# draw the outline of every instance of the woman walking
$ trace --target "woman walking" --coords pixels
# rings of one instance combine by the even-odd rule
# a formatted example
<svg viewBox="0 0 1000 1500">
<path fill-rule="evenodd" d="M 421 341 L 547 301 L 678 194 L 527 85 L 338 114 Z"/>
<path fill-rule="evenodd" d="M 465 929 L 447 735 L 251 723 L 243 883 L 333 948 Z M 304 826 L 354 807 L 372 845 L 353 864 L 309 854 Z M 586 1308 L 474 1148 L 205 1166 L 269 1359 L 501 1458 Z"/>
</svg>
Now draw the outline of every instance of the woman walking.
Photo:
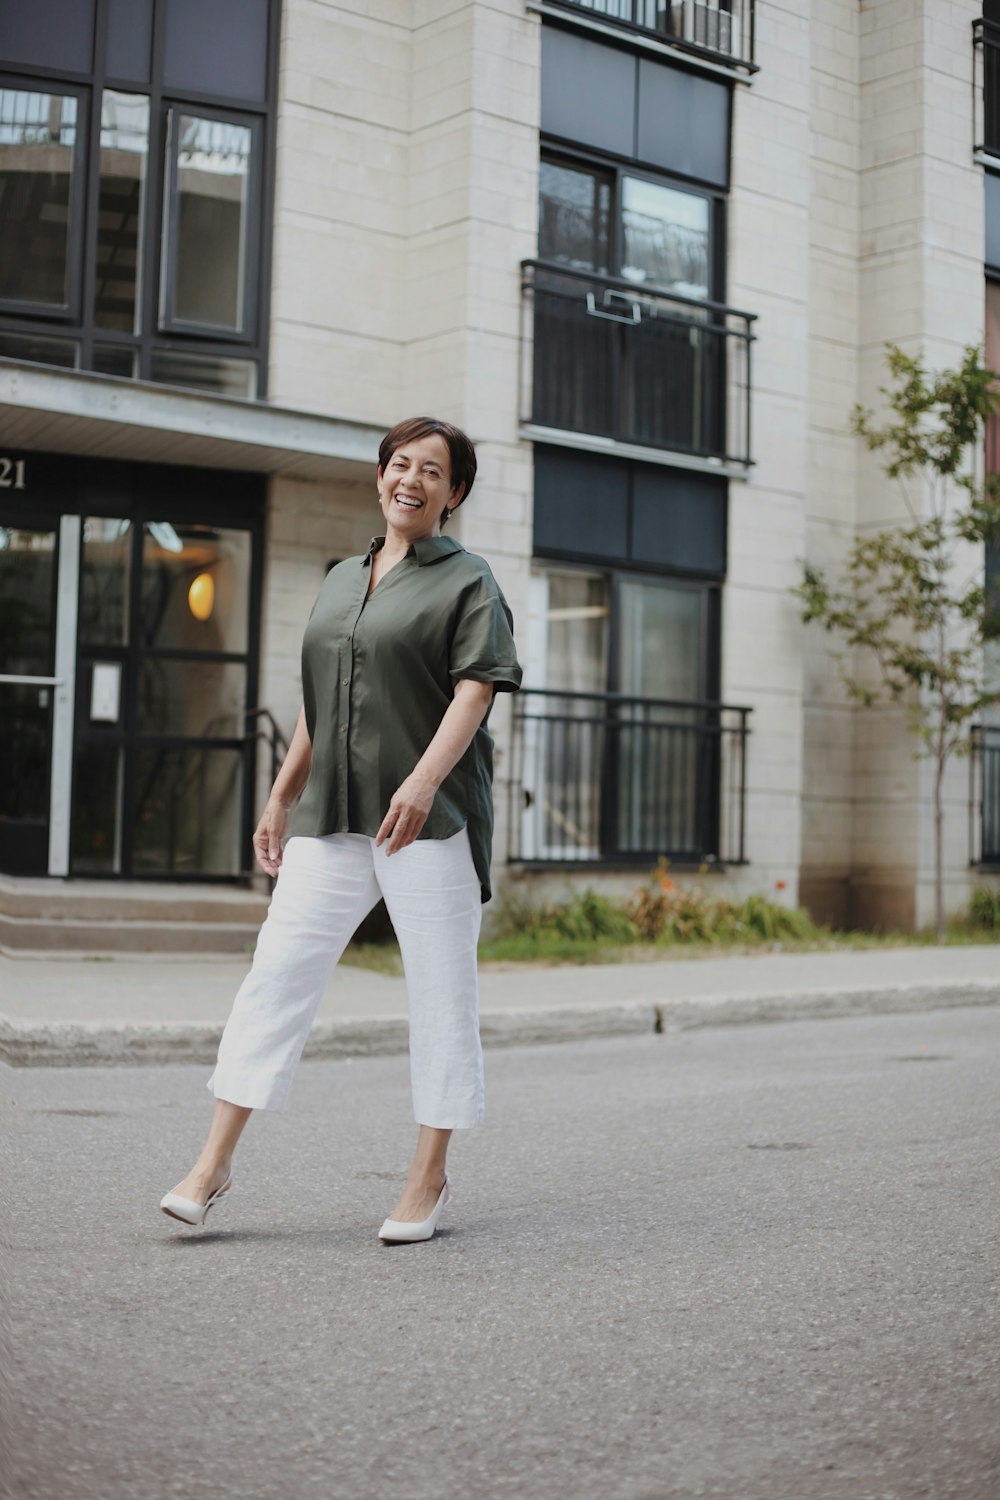
<svg viewBox="0 0 1000 1500">
<path fill-rule="evenodd" d="M 303 710 L 253 840 L 258 863 L 277 881 L 250 972 L 237 995 L 209 1085 L 217 1101 L 207 1141 L 191 1172 L 160 1203 L 166 1215 L 196 1225 L 232 1186 L 232 1152 L 253 1109 L 285 1109 L 294 1072 L 331 971 L 361 920 L 383 896 L 401 948 L 408 992 L 411 1087 L 419 1138 L 405 1188 L 378 1236 L 393 1243 L 430 1239 L 449 1196 L 445 1159 L 452 1130 L 475 1127 L 484 1117 L 483 1064 L 478 1021 L 477 947 L 482 903 L 488 899 L 492 825 L 492 740 L 485 727 L 495 690 L 516 690 L 522 680 L 512 636 L 512 614 L 487 564 L 441 530 L 471 489 L 477 469 L 474 448 L 463 432 L 435 418 L 413 418 L 394 426 L 380 445 L 377 486 L 386 531 L 364 554 L 333 567 L 316 601 L 303 641 Z"/>
</svg>

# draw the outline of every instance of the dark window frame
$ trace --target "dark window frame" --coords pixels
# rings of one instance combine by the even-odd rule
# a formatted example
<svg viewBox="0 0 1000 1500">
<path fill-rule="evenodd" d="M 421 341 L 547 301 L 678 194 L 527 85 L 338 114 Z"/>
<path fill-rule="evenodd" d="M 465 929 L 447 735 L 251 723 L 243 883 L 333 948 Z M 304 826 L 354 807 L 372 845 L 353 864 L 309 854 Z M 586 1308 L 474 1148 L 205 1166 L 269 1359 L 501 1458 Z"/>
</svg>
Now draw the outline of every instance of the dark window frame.
<svg viewBox="0 0 1000 1500">
<path fill-rule="evenodd" d="M 246 359 L 256 368 L 252 395 L 242 399 L 261 402 L 267 397 L 270 342 L 271 265 L 275 187 L 275 154 L 281 2 L 269 0 L 267 98 L 263 101 L 167 89 L 162 82 L 167 10 L 161 0 L 154 7 L 151 82 L 144 83 L 105 72 L 107 2 L 97 0 L 97 28 L 92 72 L 82 73 L 24 64 L 0 73 L 0 83 L 33 91 L 69 92 L 78 96 L 78 151 L 82 151 L 82 169 L 74 174 L 82 197 L 80 231 L 70 236 L 77 295 L 73 308 L 25 310 L 25 304 L 0 303 L 0 333 L 61 336 L 78 344 L 77 370 L 92 370 L 95 344 L 123 345 L 136 352 L 134 380 L 150 381 L 154 351 L 162 351 Z M 164 197 L 167 109 L 171 107 L 243 123 L 252 119 L 256 134 L 252 148 L 260 147 L 256 168 L 251 157 L 251 195 L 245 293 L 255 331 L 236 333 L 191 323 L 161 328 L 159 319 L 161 263 L 164 257 Z M 97 268 L 97 220 L 100 177 L 100 111 L 104 89 L 143 96 L 149 99 L 150 133 L 144 194 L 145 232 L 141 255 L 138 334 L 96 326 L 93 315 Z M 86 115 L 86 148 L 81 149 L 80 113 Z"/>
<path fill-rule="evenodd" d="M 179 334 L 189 338 L 255 347 L 257 343 L 258 315 L 257 298 L 260 267 L 254 244 L 254 227 L 258 224 L 262 201 L 260 149 L 263 133 L 260 117 L 246 112 L 216 107 L 197 106 L 198 117 L 249 128 L 251 138 L 250 163 L 248 177 L 246 255 L 241 313 L 243 331 L 178 318 L 175 313 L 178 221 L 177 175 L 178 171 L 176 142 L 172 143 L 169 163 L 164 159 L 170 136 L 170 116 L 196 112 L 186 100 L 182 102 L 165 96 L 161 123 L 164 158 L 161 169 L 165 174 L 159 238 L 159 280 L 156 289 L 157 333 Z"/>
<path fill-rule="evenodd" d="M 574 558 L 568 554 L 558 556 L 546 554 L 534 556 L 533 565 L 547 574 L 552 571 L 598 577 L 607 581 L 609 606 L 607 676 L 604 691 L 611 694 L 622 693 L 618 660 L 622 611 L 621 592 L 622 584 L 641 583 L 651 586 L 680 588 L 688 592 L 698 592 L 703 597 L 702 641 L 704 668 L 704 701 L 719 701 L 721 686 L 722 611 L 724 582 L 719 579 L 672 571 L 662 567 L 622 566 L 592 559 Z M 558 685 L 548 684 L 549 690 L 558 691 Z"/>
<path fill-rule="evenodd" d="M 701 689 L 691 704 L 699 703 L 710 720 L 718 721 L 720 709 L 723 584 L 719 580 L 659 573 L 638 568 L 590 562 L 577 565 L 537 557 L 534 561 L 548 573 L 551 569 L 605 579 L 609 607 L 605 685 L 596 696 L 626 703 L 631 700 L 648 703 L 655 701 L 627 690 L 621 679 L 620 654 L 623 610 L 622 591 L 625 584 L 681 589 L 698 595 L 701 603 L 700 642 L 703 663 Z M 600 812 L 597 829 L 601 853 L 587 864 L 627 868 L 648 862 L 648 853 L 621 846 L 617 819 L 621 810 L 616 790 L 620 786 L 621 743 L 613 736 L 600 777 Z M 701 779 L 707 772 L 710 795 L 710 838 L 718 839 L 719 751 L 717 746 L 699 773 L 699 784 L 704 792 L 705 784 Z M 546 682 L 545 692 L 558 698 L 561 684 Z M 540 865 L 552 863 L 547 858 L 539 861 Z"/>
<path fill-rule="evenodd" d="M 89 174 L 88 170 L 93 122 L 93 102 L 91 93 L 83 86 L 52 77 L 40 79 L 25 71 L 12 72 L 0 70 L 0 88 L 29 93 L 45 93 L 75 98 L 77 102 L 76 140 L 73 149 L 73 160 L 68 207 L 69 233 L 67 260 L 67 278 L 68 300 L 63 304 L 30 303 L 18 299 L 0 298 L 0 318 L 12 317 L 44 325 L 44 331 L 55 325 L 80 324 L 85 303 L 84 286 L 84 252 L 87 241 L 90 216 Z"/>
<path fill-rule="evenodd" d="M 549 136 L 542 136 L 539 143 L 540 161 L 559 166 L 575 167 L 610 176 L 612 199 L 609 217 L 608 260 L 614 268 L 609 274 L 619 278 L 624 237 L 622 223 L 622 179 L 633 177 L 653 184 L 707 199 L 710 205 L 709 226 L 709 274 L 711 282 L 707 301 L 722 303 L 726 301 L 726 254 L 728 194 L 720 188 L 610 154 L 605 154 Z M 671 289 L 652 282 L 635 284 L 669 295 Z"/>
</svg>

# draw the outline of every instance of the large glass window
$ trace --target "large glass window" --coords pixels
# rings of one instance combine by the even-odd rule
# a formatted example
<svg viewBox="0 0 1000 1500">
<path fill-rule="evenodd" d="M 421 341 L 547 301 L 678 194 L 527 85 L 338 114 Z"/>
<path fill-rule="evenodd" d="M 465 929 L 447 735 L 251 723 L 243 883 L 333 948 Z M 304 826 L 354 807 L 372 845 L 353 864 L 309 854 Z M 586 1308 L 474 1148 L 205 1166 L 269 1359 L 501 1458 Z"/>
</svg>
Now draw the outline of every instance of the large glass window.
<svg viewBox="0 0 1000 1500">
<path fill-rule="evenodd" d="M 240 333 L 246 328 L 247 243 L 252 136 L 250 126 L 171 111 L 169 126 L 170 171 L 166 223 L 168 254 L 164 267 L 161 294 L 161 319 L 164 324 L 185 323 Z"/>
<path fill-rule="evenodd" d="M 100 180 L 98 209 L 96 282 L 94 300 L 94 321 L 99 327 L 130 332 L 139 331 L 139 298 L 145 212 L 145 187 L 149 141 L 149 98 L 110 90 L 103 93 L 100 148 Z"/>
<path fill-rule="evenodd" d="M 748 369 L 749 319 L 719 309 L 724 287 L 718 247 L 723 228 L 724 201 L 717 192 L 687 188 L 664 177 L 562 156 L 543 159 L 540 170 L 539 258 L 530 271 L 533 323 L 530 421 L 540 427 L 586 433 L 646 447 L 675 449 L 718 459 L 747 451 L 739 436 L 749 430 L 739 406 L 741 428 L 729 419 L 729 399 Z"/>
<path fill-rule="evenodd" d="M 539 259 L 580 271 L 608 274 L 695 299 L 712 298 L 713 199 L 709 194 L 689 191 L 671 183 L 581 163 L 543 158 L 539 169 Z"/>
<path fill-rule="evenodd" d="M 622 276 L 637 282 L 650 282 L 691 298 L 709 298 L 709 260 L 710 202 L 706 197 L 685 192 L 648 180 L 627 176 L 622 179 Z"/>
<path fill-rule="evenodd" d="M 74 177 L 80 168 L 77 160 L 79 103 L 75 95 L 4 87 L 0 89 L 0 277 L 0 301 L 52 309 L 68 308 L 71 300 L 71 251 L 73 231 Z"/>
<path fill-rule="evenodd" d="M 556 261 L 579 270 L 590 270 L 600 273 L 609 271 L 610 258 L 612 178 L 609 173 L 543 160 L 540 167 L 539 234 L 539 254 L 542 259 Z"/>
<path fill-rule="evenodd" d="M 267 268 L 261 264 L 267 240 L 262 216 L 273 149 L 273 57 L 280 0 L 48 0 L 35 0 L 36 19 L 4 28 L 7 12 L 31 10 L 0 3 L 0 45 L 6 67 L 30 66 L 35 78 L 0 73 L 0 356 L 96 372 L 111 379 L 153 381 L 246 401 L 265 396 Z M 72 32 L 74 62 L 62 44 Z M 70 10 L 80 11 L 80 25 L 67 19 Z"/>
<path fill-rule="evenodd" d="M 709 846 L 719 754 L 717 715 L 709 702 L 715 673 L 717 591 L 708 585 L 620 571 L 599 572 L 553 568 L 537 574 L 534 586 L 544 618 L 544 658 L 533 671 L 545 693 L 527 690 L 521 763 L 527 796 L 521 844 L 530 857 L 572 860 L 639 855 L 652 850 L 681 853 Z"/>
</svg>

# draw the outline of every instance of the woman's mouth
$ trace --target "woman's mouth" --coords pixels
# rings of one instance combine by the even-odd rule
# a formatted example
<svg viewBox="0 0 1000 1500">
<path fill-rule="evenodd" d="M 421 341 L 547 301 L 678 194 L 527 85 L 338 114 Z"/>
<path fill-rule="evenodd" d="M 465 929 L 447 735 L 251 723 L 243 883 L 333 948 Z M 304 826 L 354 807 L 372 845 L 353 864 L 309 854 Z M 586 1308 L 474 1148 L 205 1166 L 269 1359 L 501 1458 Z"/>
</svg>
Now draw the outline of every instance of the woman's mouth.
<svg viewBox="0 0 1000 1500">
<path fill-rule="evenodd" d="M 422 507 L 423 502 L 408 496 L 402 496 L 397 494 L 394 498 L 394 502 L 401 508 L 412 511 Z"/>
</svg>

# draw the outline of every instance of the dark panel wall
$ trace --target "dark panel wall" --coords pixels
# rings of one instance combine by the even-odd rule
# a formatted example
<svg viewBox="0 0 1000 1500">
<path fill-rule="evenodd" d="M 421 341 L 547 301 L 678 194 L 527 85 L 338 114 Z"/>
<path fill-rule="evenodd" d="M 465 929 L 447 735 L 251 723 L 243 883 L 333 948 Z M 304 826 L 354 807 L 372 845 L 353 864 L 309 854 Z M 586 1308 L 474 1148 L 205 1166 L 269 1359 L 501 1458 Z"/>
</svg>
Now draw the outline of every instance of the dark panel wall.
<svg viewBox="0 0 1000 1500">
<path fill-rule="evenodd" d="M 704 77 L 545 24 L 542 39 L 542 133 L 728 188 L 730 86 Z"/>
<path fill-rule="evenodd" d="M 109 76 L 138 83 L 149 83 L 151 76 L 153 21 L 153 0 L 108 0 L 107 7 L 108 16 L 106 70 Z"/>
<path fill-rule="evenodd" d="M 633 564 L 659 570 L 723 579 L 726 570 L 727 482 L 724 478 L 669 467 L 537 444 L 535 448 L 534 550 L 536 555 Z"/>
<path fill-rule="evenodd" d="M 634 154 L 636 80 L 636 59 L 631 55 L 550 26 L 543 26 L 541 132 L 628 157 Z"/>
<path fill-rule="evenodd" d="M 11 67 L 21 64 L 86 73 L 92 70 L 96 0 L 0 0 L 0 66 Z"/>
</svg>

